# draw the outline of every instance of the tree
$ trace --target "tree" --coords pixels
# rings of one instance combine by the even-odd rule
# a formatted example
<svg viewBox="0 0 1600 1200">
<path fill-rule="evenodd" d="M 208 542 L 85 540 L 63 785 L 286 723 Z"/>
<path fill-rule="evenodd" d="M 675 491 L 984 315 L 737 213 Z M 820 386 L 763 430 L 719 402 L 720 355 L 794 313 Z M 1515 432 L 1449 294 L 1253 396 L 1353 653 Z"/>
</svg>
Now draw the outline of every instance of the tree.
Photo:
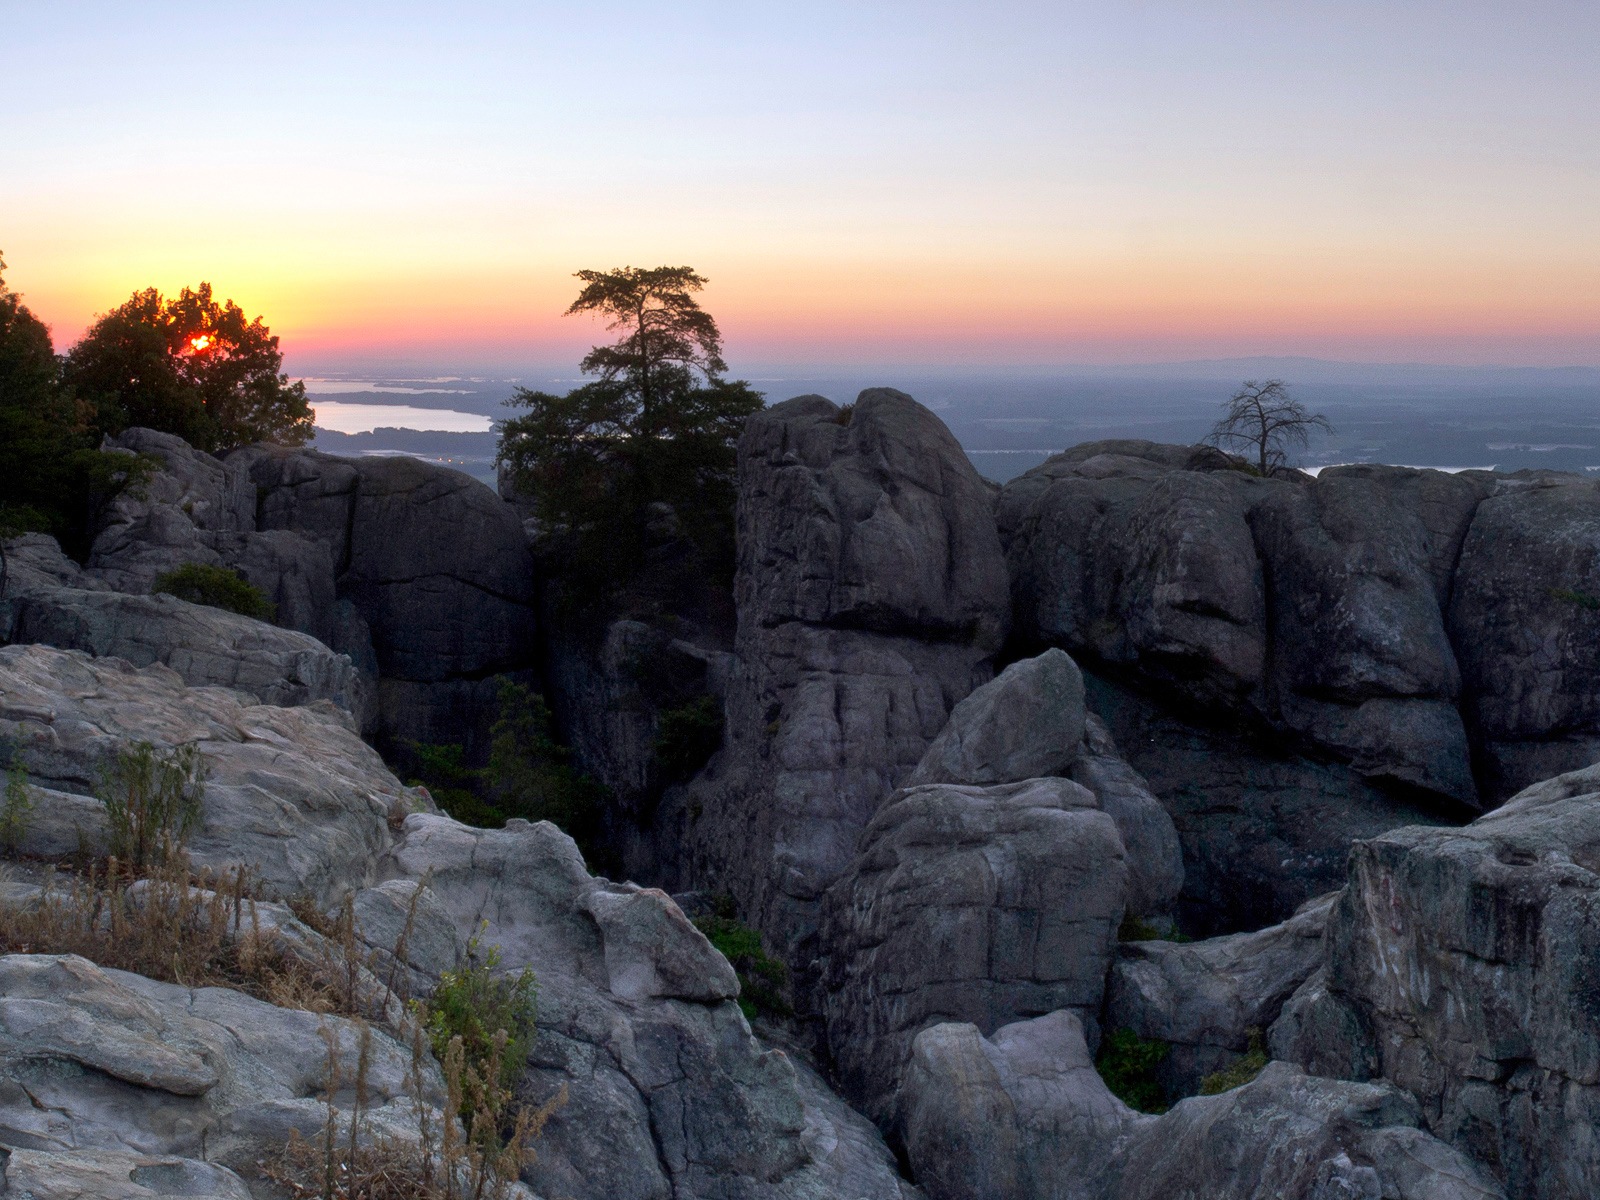
<svg viewBox="0 0 1600 1200">
<path fill-rule="evenodd" d="M 30 531 L 48 532 L 59 538 L 70 552 L 81 552 L 91 506 L 126 479 L 128 458 L 96 452 L 89 410 L 62 385 L 48 329 L 3 282 L 4 260 L 0 257 L 0 585 L 6 571 L 3 540 Z"/>
<path fill-rule="evenodd" d="M 1283 380 L 1272 379 L 1262 383 L 1247 380 L 1226 404 L 1223 417 L 1216 423 L 1207 440 L 1219 446 L 1236 446 L 1245 448 L 1255 456 L 1259 473 L 1266 477 L 1285 465 L 1289 448 L 1304 449 L 1308 446 L 1310 430 L 1332 431 L 1332 426 L 1321 414 L 1312 414 L 1300 403 L 1290 396 L 1287 384 Z"/>
<path fill-rule="evenodd" d="M 502 423 L 498 459 L 547 523 L 577 538 L 576 562 L 599 582 L 616 582 L 638 563 L 645 529 L 665 504 L 677 526 L 719 570 L 731 567 L 735 445 L 746 416 L 762 407 L 762 396 L 742 381 L 727 381 L 717 325 L 692 296 L 707 282 L 688 266 L 577 272 L 585 286 L 566 314 L 595 313 L 623 335 L 614 344 L 594 347 L 579 366 L 597 379 L 562 396 L 519 388 L 507 404 L 527 411 Z"/>
<path fill-rule="evenodd" d="M 282 359 L 279 342 L 258 316 L 252 320 L 231 300 L 218 305 L 208 282 L 196 289 L 184 288 L 176 299 L 166 299 L 153 287 L 133 294 L 125 304 L 101 317 L 66 357 L 64 379 L 96 406 L 98 431 L 113 434 L 136 424 L 179 435 L 198 448 L 216 453 L 262 440 L 297 446 L 312 435 L 314 413 L 307 402 L 303 383 L 292 383 L 280 372 Z"/>
</svg>

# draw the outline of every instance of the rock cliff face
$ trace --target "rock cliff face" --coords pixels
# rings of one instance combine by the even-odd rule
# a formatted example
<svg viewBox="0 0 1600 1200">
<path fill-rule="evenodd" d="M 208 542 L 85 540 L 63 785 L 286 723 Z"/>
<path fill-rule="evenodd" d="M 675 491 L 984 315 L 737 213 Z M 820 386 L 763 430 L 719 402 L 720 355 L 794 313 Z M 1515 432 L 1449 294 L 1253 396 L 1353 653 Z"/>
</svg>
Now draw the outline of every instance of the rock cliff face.
<svg viewBox="0 0 1600 1200">
<path fill-rule="evenodd" d="M 91 550 L 88 574 L 120 592 L 147 593 L 158 574 L 193 561 L 235 569 L 277 604 L 277 621 L 349 656 L 376 695 L 368 727 L 385 740 L 470 741 L 478 739 L 494 707 L 494 675 L 529 670 L 535 661 L 532 563 L 516 513 L 489 489 L 460 473 L 408 458 L 338 459 L 311 451 L 251 446 L 220 461 L 169 435 L 133 428 L 107 446 L 154 457 L 161 465 L 147 485 L 114 501 Z"/>
<path fill-rule="evenodd" d="M 942 422 L 902 393 L 877 388 L 845 410 L 818 396 L 786 401 L 750 418 L 739 447 L 736 667 L 727 693 L 725 748 L 663 822 L 662 837 L 686 848 L 679 877 L 736 896 L 745 919 L 767 933 L 790 961 L 803 965 L 813 955 L 822 894 L 851 860 L 857 839 L 882 801 L 916 766 L 956 702 L 988 678 L 1008 624 L 1009 606 L 990 493 Z"/>
<path fill-rule="evenodd" d="M 1325 1073 L 1383 1076 L 1416 1096 L 1429 1129 L 1497 1172 L 1512 1195 L 1539 1200 L 1568 1199 L 1600 1193 L 1600 1007 L 1595 984 L 1600 938 L 1600 768 L 1592 767 L 1537 784 L 1464 829 L 1403 828 L 1355 846 L 1348 887 L 1331 913 L 1326 974 L 1307 983 L 1273 1031 L 1273 1050 Z"/>
</svg>

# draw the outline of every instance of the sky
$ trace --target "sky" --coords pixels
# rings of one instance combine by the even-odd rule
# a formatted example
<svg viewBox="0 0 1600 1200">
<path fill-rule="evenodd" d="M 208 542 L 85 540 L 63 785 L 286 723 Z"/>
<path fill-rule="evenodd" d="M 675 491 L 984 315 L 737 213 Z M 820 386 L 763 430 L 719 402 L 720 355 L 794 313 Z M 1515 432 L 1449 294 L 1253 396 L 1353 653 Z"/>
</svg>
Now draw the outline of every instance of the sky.
<svg viewBox="0 0 1600 1200">
<path fill-rule="evenodd" d="M 711 280 L 701 300 L 720 322 L 733 367 L 874 363 L 964 367 L 1165 361 L 1270 353 L 1371 362 L 1600 364 L 1600 6 L 1591 1 L 1123 0 L 1113 3 L 703 3 L 201 4 L 0 0 L 0 241 L 10 285 L 50 324 L 59 349 L 139 286 L 174 290 L 204 280 L 267 320 L 299 372 L 508 369 L 572 362 L 604 331 L 563 313 L 581 268 L 688 263 Z"/>
</svg>

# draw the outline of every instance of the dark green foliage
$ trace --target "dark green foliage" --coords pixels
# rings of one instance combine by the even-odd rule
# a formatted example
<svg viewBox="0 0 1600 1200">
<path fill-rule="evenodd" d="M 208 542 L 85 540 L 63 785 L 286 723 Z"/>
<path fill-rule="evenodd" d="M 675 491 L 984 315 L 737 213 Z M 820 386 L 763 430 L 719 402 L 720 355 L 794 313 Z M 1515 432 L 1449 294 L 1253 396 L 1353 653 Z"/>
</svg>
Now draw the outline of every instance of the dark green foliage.
<svg viewBox="0 0 1600 1200">
<path fill-rule="evenodd" d="M 467 966 L 444 972 L 426 1007 L 426 1029 L 436 1057 L 444 1062 L 452 1039 L 460 1037 L 466 1067 L 486 1083 L 493 1083 L 508 1093 L 513 1092 L 526 1069 L 528 1053 L 535 1035 L 537 989 L 532 971 L 525 969 L 515 977 L 501 974 L 499 947 L 491 947 L 480 956 L 477 937 L 469 942 Z M 485 1098 L 463 1087 L 462 1116 L 466 1123 Z M 499 1079 L 492 1081 L 485 1079 L 489 1065 L 499 1061 Z M 503 1051 L 496 1051 L 495 1038 L 501 1030 L 507 1035 Z"/>
<path fill-rule="evenodd" d="M 551 713 L 542 696 L 521 685 L 506 680 L 501 682 L 499 718 L 491 728 L 491 750 L 488 771 L 489 792 L 495 807 L 507 818 L 518 817 L 531 821 L 548 820 L 569 834 L 587 853 L 596 845 L 607 794 L 606 788 L 570 765 L 570 751 L 553 737 Z"/>
<path fill-rule="evenodd" d="M 262 440 L 298 446 L 311 436 L 313 416 L 302 383 L 292 383 L 280 372 L 282 357 L 278 341 L 258 317 L 252 320 L 233 302 L 216 303 L 209 282 L 196 289 L 184 288 L 176 299 L 165 299 L 154 287 L 134 294 L 122 306 L 102 316 L 65 358 L 64 378 L 80 396 L 93 404 L 96 431 L 114 434 L 134 425 L 176 434 L 201 450 L 219 452 Z"/>
<path fill-rule="evenodd" d="M 138 871 L 165 861 L 181 850 L 199 820 L 207 770 L 197 744 L 191 743 L 164 751 L 143 740 L 120 751 L 103 767 L 94 793 L 105 806 L 110 836 L 110 854 Z"/>
<path fill-rule="evenodd" d="M 666 782 L 680 782 L 691 778 L 711 757 L 723 743 L 724 719 L 721 701 L 713 694 L 703 694 L 681 705 L 665 709 L 659 714 L 654 749 L 662 777 Z"/>
<path fill-rule="evenodd" d="M 1561 589 L 1551 588 L 1549 594 L 1553 598 L 1574 604 L 1585 609 L 1593 611 L 1600 610 L 1600 598 L 1583 592 L 1569 589 Z"/>
<path fill-rule="evenodd" d="M 1174 928 L 1169 934 L 1163 931 L 1131 913 L 1127 913 L 1118 928 L 1118 942 L 1135 942 L 1161 940 L 1176 943 L 1187 943 L 1194 939 Z"/>
<path fill-rule="evenodd" d="M 6 772 L 3 799 L 0 803 L 0 849 L 13 853 L 26 834 L 35 805 L 35 799 L 29 786 L 27 772 L 20 764 L 14 760 Z"/>
<path fill-rule="evenodd" d="M 732 578 L 735 443 L 746 416 L 762 407 L 762 397 L 745 383 L 727 381 L 716 324 L 691 296 L 706 282 L 686 266 L 645 270 L 628 267 L 609 272 L 579 271 L 586 286 L 568 312 L 601 314 L 623 337 L 613 345 L 593 348 L 580 369 L 599 378 L 562 396 L 520 388 L 507 404 L 527 411 L 502 423 L 498 461 L 509 467 L 519 490 L 533 499 L 543 520 L 570 539 L 567 570 L 579 595 L 608 590 L 637 571 L 648 542 L 651 505 L 669 505 L 681 535 L 698 550 L 701 570 Z"/>
<path fill-rule="evenodd" d="M 437 804 L 456 819 L 479 827 L 501 828 L 508 819 L 549 820 L 575 839 L 587 855 L 596 852 L 607 793 L 604 787 L 570 765 L 570 751 L 554 738 L 551 715 L 543 697 L 522 685 L 503 679 L 500 684 L 498 717 L 491 729 L 491 749 L 488 767 L 468 767 L 462 745 L 405 744 L 406 772 L 414 783 L 427 787 Z"/>
<path fill-rule="evenodd" d="M 740 923 L 735 917 L 731 898 L 720 897 L 713 915 L 696 918 L 693 923 L 734 968 L 741 986 L 739 1004 L 748 1021 L 760 1016 L 790 1016 L 793 1010 L 785 995 L 788 979 L 787 969 L 783 963 L 766 955 L 759 933 Z"/>
<path fill-rule="evenodd" d="M 1262 1029 L 1254 1028 L 1249 1031 L 1247 1052 L 1236 1058 L 1226 1067 L 1205 1077 L 1201 1083 L 1199 1095 L 1216 1095 L 1244 1085 L 1255 1079 L 1268 1063 Z"/>
<path fill-rule="evenodd" d="M 90 419 L 91 411 L 60 384 L 58 364 L 47 328 L 0 279 L 0 540 L 33 530 L 55 535 L 70 554 L 86 553 L 86 532 L 93 509 L 126 483 L 129 457 L 99 452 Z M 4 569 L 4 551 L 0 546 L 0 574 Z"/>
<path fill-rule="evenodd" d="M 153 592 L 169 594 L 186 601 L 226 610 L 244 616 L 270 622 L 276 615 L 275 605 L 258 589 L 233 570 L 209 564 L 189 563 L 159 575 L 153 583 Z"/>
<path fill-rule="evenodd" d="M 1143 1039 L 1131 1030 L 1123 1028 L 1109 1034 L 1103 1038 L 1096 1060 L 1096 1068 L 1110 1091 L 1135 1110 L 1148 1113 L 1164 1112 L 1166 1107 L 1156 1071 L 1169 1055 L 1171 1047 L 1164 1041 Z"/>
</svg>

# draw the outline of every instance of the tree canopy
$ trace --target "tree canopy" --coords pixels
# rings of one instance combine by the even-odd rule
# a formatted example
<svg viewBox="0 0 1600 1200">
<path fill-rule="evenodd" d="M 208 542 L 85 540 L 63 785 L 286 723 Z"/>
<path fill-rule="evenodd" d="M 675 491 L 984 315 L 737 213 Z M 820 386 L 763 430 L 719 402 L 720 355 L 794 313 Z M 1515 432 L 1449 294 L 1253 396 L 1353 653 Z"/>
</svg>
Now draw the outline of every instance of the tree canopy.
<svg viewBox="0 0 1600 1200">
<path fill-rule="evenodd" d="M 126 456 L 104 455 L 93 449 L 94 439 L 89 410 L 62 385 L 48 329 L 3 281 L 4 261 L 0 257 L 0 540 L 29 530 L 54 533 L 71 550 L 79 550 L 90 503 L 112 485 L 120 469 L 126 467 Z"/>
<path fill-rule="evenodd" d="M 532 498 L 542 519 L 578 538 L 583 565 L 616 579 L 636 561 L 648 523 L 667 507 L 678 528 L 719 568 L 731 564 L 735 445 L 746 416 L 762 407 L 762 396 L 743 381 L 726 381 L 718 326 L 693 297 L 707 282 L 689 267 L 621 268 L 610 271 L 579 271 L 583 287 L 567 314 L 596 314 L 621 336 L 612 344 L 594 347 L 580 363 L 582 372 L 598 378 L 563 395 L 519 388 L 507 403 L 526 412 L 502 423 L 498 461 L 509 470 L 518 490 Z"/>
<path fill-rule="evenodd" d="M 184 288 L 176 298 L 166 299 L 154 287 L 134 293 L 123 305 L 101 317 L 66 357 L 64 379 L 95 407 L 98 430 L 113 434 L 135 424 L 179 435 L 198 448 L 216 453 L 262 440 L 298 446 L 311 436 L 313 415 L 301 383 L 290 383 L 281 370 L 279 342 L 259 317 L 251 319 L 231 300 L 218 304 L 208 282 L 195 289 Z"/>
<path fill-rule="evenodd" d="M 1271 379 L 1262 383 L 1247 380 L 1224 406 L 1224 412 L 1207 439 L 1216 445 L 1237 447 L 1254 455 L 1259 473 L 1266 476 L 1287 465 L 1289 449 L 1306 449 L 1312 429 L 1331 431 L 1332 427 L 1323 415 L 1311 413 L 1289 394 L 1288 385 L 1281 379 Z"/>
</svg>

